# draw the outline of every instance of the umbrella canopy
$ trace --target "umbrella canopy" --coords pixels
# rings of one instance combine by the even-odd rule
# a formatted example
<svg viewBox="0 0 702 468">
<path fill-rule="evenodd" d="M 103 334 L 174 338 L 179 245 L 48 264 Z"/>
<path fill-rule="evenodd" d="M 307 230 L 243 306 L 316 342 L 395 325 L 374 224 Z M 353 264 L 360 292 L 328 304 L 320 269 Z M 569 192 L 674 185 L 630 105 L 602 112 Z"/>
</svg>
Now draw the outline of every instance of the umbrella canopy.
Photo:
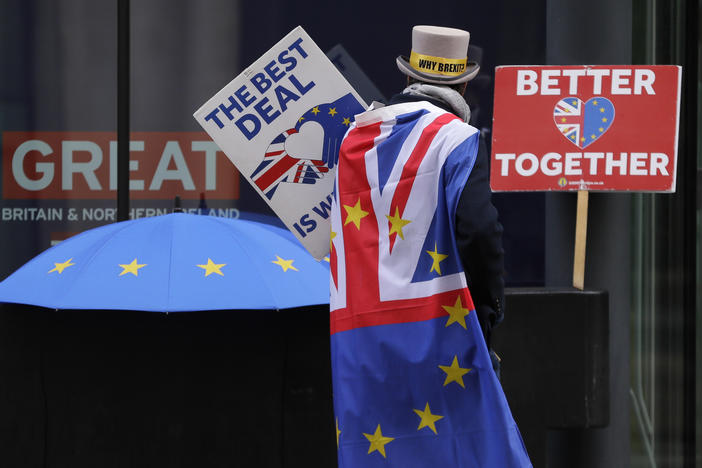
<svg viewBox="0 0 702 468">
<path fill-rule="evenodd" d="M 279 309 L 329 303 L 329 268 L 327 262 L 317 262 L 287 230 L 253 221 L 237 220 L 181 213 L 165 215 L 110 224 L 83 232 L 45 251 L 30 261 L 0 283 L 0 301 L 35 305 L 58 309 L 108 309 L 170 312 L 185 311 L 234 309 Z"/>
</svg>

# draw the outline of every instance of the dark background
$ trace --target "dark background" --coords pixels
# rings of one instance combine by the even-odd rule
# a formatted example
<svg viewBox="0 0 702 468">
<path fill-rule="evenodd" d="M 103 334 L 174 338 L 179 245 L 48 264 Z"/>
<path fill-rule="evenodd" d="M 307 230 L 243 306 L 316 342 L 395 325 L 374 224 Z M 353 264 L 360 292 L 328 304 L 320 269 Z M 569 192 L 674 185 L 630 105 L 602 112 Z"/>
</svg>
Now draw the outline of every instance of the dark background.
<svg viewBox="0 0 702 468">
<path fill-rule="evenodd" d="M 4 468 L 76 467 L 122 468 L 127 467 L 330 467 L 336 464 L 328 332 L 328 306 L 278 311 L 225 311 L 169 314 L 125 311 L 55 311 L 26 306 L 0 305 L 0 462 Z"/>
</svg>

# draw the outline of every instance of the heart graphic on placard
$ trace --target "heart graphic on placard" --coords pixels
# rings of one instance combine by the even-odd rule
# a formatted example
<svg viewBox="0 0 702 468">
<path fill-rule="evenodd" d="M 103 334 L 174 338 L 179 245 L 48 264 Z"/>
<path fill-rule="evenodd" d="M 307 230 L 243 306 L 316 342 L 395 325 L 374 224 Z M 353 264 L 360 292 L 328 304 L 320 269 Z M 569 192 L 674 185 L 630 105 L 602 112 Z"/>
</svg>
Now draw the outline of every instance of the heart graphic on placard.
<svg viewBox="0 0 702 468">
<path fill-rule="evenodd" d="M 340 144 L 355 115 L 363 111 L 363 105 L 349 92 L 334 101 L 315 105 L 296 119 L 295 126 L 286 130 L 274 137 L 266 149 L 260 164 L 248 177 L 268 199 L 272 199 L 280 183 L 313 185 L 325 178 L 337 164 Z"/>
<path fill-rule="evenodd" d="M 297 159 L 322 160 L 323 156 L 324 134 L 324 128 L 317 122 L 309 121 L 303 123 L 297 132 L 288 136 L 284 143 L 284 148 L 288 155 Z"/>
<path fill-rule="evenodd" d="M 555 106 L 553 115 L 555 125 L 564 137 L 572 143 L 582 149 L 586 147 L 601 137 L 612 125 L 615 115 L 615 109 L 613 103 L 608 99 L 597 96 L 584 102 L 577 97 L 567 97 L 558 101 Z"/>
</svg>

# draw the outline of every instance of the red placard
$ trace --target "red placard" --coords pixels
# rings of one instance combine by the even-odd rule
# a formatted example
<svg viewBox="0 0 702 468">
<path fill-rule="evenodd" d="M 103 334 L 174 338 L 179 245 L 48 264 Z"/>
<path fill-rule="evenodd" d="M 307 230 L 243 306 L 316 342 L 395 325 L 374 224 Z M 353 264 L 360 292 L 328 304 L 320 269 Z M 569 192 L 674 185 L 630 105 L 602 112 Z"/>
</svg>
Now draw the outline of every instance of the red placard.
<svg viewBox="0 0 702 468">
<path fill-rule="evenodd" d="M 675 184 L 679 115 L 681 66 L 503 66 L 496 68 L 491 171 L 491 186 L 494 191 L 564 191 L 575 190 L 675 192 Z"/>
<path fill-rule="evenodd" d="M 7 199 L 108 199 L 116 197 L 117 181 L 117 134 L 110 132 L 2 132 L 2 198 Z M 177 195 L 184 199 L 199 199 L 201 193 L 207 199 L 239 199 L 239 175 L 237 170 L 205 132 L 133 132 L 130 136 L 130 198 L 135 199 L 172 199 Z"/>
</svg>

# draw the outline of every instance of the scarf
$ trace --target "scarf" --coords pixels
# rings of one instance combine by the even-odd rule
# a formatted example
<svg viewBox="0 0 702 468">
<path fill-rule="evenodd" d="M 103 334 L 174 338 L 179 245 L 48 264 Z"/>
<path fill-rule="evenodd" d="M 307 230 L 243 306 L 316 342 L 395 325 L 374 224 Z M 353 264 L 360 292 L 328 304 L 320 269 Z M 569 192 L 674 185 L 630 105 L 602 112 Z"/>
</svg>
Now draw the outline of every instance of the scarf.
<svg viewBox="0 0 702 468">
<path fill-rule="evenodd" d="M 470 108 L 461 94 L 448 86 L 434 85 L 422 83 L 414 83 L 403 90 L 402 94 L 409 94 L 415 96 L 425 97 L 438 100 L 443 102 L 451 108 L 457 116 L 467 123 L 470 119 L 471 112 Z"/>
</svg>

